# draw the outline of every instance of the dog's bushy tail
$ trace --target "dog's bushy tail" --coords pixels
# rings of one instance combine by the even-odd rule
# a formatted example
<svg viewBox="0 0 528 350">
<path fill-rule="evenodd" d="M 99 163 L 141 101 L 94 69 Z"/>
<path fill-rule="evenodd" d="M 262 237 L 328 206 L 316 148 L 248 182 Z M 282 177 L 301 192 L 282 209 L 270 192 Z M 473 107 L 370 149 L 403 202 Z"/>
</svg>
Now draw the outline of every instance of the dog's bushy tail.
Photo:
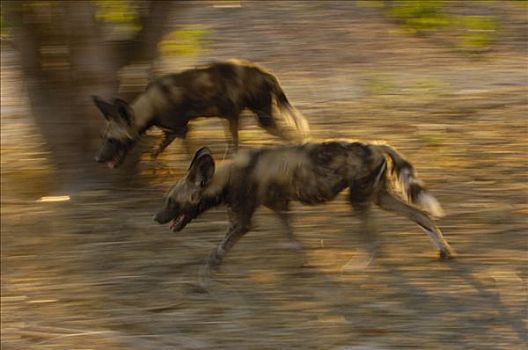
<svg viewBox="0 0 528 350">
<path fill-rule="evenodd" d="M 287 128 L 286 132 L 289 136 L 289 138 L 295 139 L 298 141 L 303 141 L 309 136 L 310 130 L 308 122 L 304 115 L 292 105 L 290 103 L 276 78 L 272 74 L 268 78 L 268 83 L 273 95 L 277 107 L 273 112 L 273 117 L 279 126 Z"/>
<path fill-rule="evenodd" d="M 434 216 L 441 217 L 445 215 L 444 211 L 438 200 L 429 192 L 427 191 L 423 182 L 417 176 L 417 174 L 412 164 L 408 161 L 398 152 L 392 147 L 388 145 L 378 145 L 391 160 L 393 165 L 392 170 L 396 176 L 400 189 L 407 201 L 412 203 L 422 208 Z"/>
</svg>

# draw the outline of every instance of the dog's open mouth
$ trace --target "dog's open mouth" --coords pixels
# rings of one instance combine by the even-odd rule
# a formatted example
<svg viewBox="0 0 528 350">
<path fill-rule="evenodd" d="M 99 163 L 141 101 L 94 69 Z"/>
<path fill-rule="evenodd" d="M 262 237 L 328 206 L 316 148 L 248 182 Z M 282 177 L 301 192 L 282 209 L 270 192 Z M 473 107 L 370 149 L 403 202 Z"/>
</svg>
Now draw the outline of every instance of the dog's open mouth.
<svg viewBox="0 0 528 350">
<path fill-rule="evenodd" d="M 126 151 L 118 151 L 114 157 L 110 160 L 106 162 L 106 165 L 111 169 L 118 167 L 122 162 L 124 160 L 125 152 Z"/>
<path fill-rule="evenodd" d="M 108 161 L 106 162 L 107 166 L 111 169 L 115 168 L 118 164 L 118 160 L 114 159 L 110 161 Z"/>
<path fill-rule="evenodd" d="M 177 216 L 171 221 L 169 225 L 169 229 L 174 232 L 177 232 L 181 230 L 191 221 L 191 217 L 186 215 L 182 213 Z"/>
</svg>

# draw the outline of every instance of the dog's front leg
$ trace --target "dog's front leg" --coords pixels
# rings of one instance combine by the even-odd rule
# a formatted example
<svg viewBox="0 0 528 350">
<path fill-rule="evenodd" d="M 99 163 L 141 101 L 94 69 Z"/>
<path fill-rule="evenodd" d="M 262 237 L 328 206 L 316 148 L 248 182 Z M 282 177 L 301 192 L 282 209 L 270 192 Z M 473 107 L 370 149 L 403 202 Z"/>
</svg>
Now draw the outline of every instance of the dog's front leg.
<svg viewBox="0 0 528 350">
<path fill-rule="evenodd" d="M 198 283 L 199 291 L 207 292 L 208 290 L 213 269 L 217 269 L 220 265 L 224 257 L 227 253 L 242 236 L 249 231 L 249 225 L 232 224 L 224 238 L 217 248 L 213 249 L 206 263 L 200 270 L 198 278 Z"/>
<path fill-rule="evenodd" d="M 231 137 L 231 141 L 229 144 L 229 148 L 228 150 L 232 153 L 236 153 L 238 150 L 239 139 L 238 137 L 239 127 L 239 123 L 238 116 L 234 116 L 236 117 L 232 117 L 229 121 L 229 129 Z"/>
<path fill-rule="evenodd" d="M 164 134 L 162 142 L 159 145 L 156 150 L 155 150 L 151 153 L 151 157 L 153 158 L 157 158 L 157 156 L 163 152 L 174 140 L 177 136 L 178 138 L 178 133 L 173 132 L 164 130 Z"/>
<path fill-rule="evenodd" d="M 249 224 L 235 223 L 229 229 L 227 233 L 222 241 L 217 248 L 214 249 L 211 254 L 208 261 L 208 265 L 216 269 L 221 263 L 224 257 L 227 253 L 235 244 L 241 237 L 249 231 Z"/>
<path fill-rule="evenodd" d="M 376 230 L 375 225 L 372 219 L 372 214 L 368 200 L 361 202 L 351 202 L 355 214 L 359 217 L 360 221 L 360 236 L 363 241 L 367 246 L 368 252 L 370 255 L 370 260 L 377 256 L 383 255 L 380 250 L 379 243 Z"/>
<path fill-rule="evenodd" d="M 162 141 L 156 150 L 151 153 L 152 158 L 155 158 L 161 153 L 173 142 L 175 138 L 181 138 L 183 141 L 186 150 L 189 155 L 190 153 L 190 146 L 186 140 L 186 136 L 189 130 L 189 125 L 182 125 L 184 126 L 179 126 L 172 129 L 164 128 L 163 131 L 164 135 Z"/>
<path fill-rule="evenodd" d="M 274 209 L 274 211 L 277 215 L 280 220 L 282 225 L 285 229 L 286 235 L 288 239 L 287 247 L 296 250 L 302 250 L 303 247 L 301 242 L 296 239 L 293 233 L 292 226 L 291 228 L 288 211 L 287 205 L 285 208 L 278 209 Z"/>
<path fill-rule="evenodd" d="M 203 265 L 199 272 L 198 283 L 199 290 L 207 292 L 209 287 L 212 270 L 218 269 L 224 257 L 227 253 L 242 236 L 249 231 L 249 226 L 244 226 L 235 224 L 231 226 L 219 246 L 212 251 L 205 265 Z"/>
</svg>

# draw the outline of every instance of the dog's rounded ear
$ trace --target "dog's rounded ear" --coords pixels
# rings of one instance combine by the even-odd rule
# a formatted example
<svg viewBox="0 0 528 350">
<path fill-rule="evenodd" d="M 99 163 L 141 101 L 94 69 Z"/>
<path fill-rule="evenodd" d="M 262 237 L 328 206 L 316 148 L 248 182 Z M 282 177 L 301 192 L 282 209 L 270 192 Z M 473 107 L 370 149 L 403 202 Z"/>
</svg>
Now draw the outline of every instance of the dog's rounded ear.
<svg viewBox="0 0 528 350">
<path fill-rule="evenodd" d="M 189 171 L 192 168 L 198 158 L 205 155 L 210 155 L 212 158 L 212 153 L 210 149 L 208 147 L 204 146 L 197 150 L 194 155 L 189 167 Z"/>
<path fill-rule="evenodd" d="M 215 169 L 215 162 L 211 152 L 208 147 L 201 147 L 195 154 L 192 161 L 188 172 L 187 179 L 191 182 L 200 187 L 205 187 L 210 181 L 214 175 Z"/>
<path fill-rule="evenodd" d="M 101 98 L 98 96 L 92 96 L 92 99 L 97 108 L 99 109 L 105 118 L 105 119 L 109 120 L 115 112 L 115 106 L 105 101 Z"/>
<path fill-rule="evenodd" d="M 122 99 L 116 98 L 114 101 L 114 105 L 116 109 L 117 113 L 118 116 L 122 119 L 129 125 L 131 125 L 133 121 L 133 116 L 132 111 L 128 103 Z"/>
</svg>

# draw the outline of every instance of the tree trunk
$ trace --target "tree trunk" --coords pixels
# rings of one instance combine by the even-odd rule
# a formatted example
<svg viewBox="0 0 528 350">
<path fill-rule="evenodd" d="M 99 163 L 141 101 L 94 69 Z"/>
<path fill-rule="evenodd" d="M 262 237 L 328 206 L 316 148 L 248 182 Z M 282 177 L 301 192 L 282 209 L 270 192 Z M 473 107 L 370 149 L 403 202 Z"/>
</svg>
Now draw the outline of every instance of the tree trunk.
<svg viewBox="0 0 528 350">
<path fill-rule="evenodd" d="M 11 27 L 15 46 L 18 51 L 34 119 L 50 151 L 50 159 L 55 169 L 55 193 L 72 193 L 93 188 L 131 177 L 135 168 L 134 153 L 127 160 L 127 166 L 117 172 L 105 169 L 94 162 L 93 157 L 100 141 L 97 136 L 103 126 L 103 120 L 93 105 L 90 96 L 95 94 L 115 98 L 118 94 L 119 83 L 117 73 L 123 65 L 147 59 L 151 61 L 157 54 L 157 43 L 161 38 L 171 2 L 154 0 L 141 20 L 142 28 L 135 38 L 126 42 L 104 42 L 100 27 L 95 19 L 95 3 L 90 1 L 52 2 L 43 6 L 35 6 L 35 2 L 9 1 L 2 3 L 2 8 Z M 134 94 L 130 93 L 125 97 L 130 99 Z"/>
</svg>

